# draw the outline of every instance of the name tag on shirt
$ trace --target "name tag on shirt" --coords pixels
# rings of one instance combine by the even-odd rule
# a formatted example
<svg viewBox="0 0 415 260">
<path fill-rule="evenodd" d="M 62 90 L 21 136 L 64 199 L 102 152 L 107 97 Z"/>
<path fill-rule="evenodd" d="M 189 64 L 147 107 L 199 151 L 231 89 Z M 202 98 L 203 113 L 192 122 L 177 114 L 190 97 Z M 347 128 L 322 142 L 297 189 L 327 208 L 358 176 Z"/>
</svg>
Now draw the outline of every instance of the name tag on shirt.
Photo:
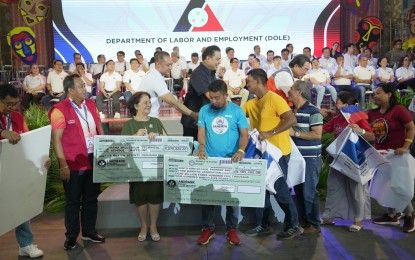
<svg viewBox="0 0 415 260">
<path fill-rule="evenodd" d="M 94 138 L 95 137 L 91 136 L 87 138 L 86 141 L 86 145 L 88 154 L 92 154 L 94 151 Z"/>
</svg>

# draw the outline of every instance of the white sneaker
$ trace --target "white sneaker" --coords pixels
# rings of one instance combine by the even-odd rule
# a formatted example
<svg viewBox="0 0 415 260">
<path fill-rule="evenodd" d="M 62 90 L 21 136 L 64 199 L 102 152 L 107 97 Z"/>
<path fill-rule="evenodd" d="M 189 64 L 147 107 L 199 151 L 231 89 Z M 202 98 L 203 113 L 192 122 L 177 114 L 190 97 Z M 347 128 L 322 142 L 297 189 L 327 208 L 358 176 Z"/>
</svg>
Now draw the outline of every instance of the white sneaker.
<svg viewBox="0 0 415 260">
<path fill-rule="evenodd" d="M 120 119 L 121 118 L 120 113 L 116 112 L 114 115 L 114 119 Z"/>
<path fill-rule="evenodd" d="M 101 111 L 100 113 L 99 111 L 100 119 L 105 119 L 105 113 L 104 115 Z"/>
<path fill-rule="evenodd" d="M 32 244 L 22 248 L 19 248 L 19 256 L 28 256 L 31 258 L 36 258 L 42 256 L 43 256 L 43 251 L 37 248 L 37 245 L 34 245 Z"/>
</svg>

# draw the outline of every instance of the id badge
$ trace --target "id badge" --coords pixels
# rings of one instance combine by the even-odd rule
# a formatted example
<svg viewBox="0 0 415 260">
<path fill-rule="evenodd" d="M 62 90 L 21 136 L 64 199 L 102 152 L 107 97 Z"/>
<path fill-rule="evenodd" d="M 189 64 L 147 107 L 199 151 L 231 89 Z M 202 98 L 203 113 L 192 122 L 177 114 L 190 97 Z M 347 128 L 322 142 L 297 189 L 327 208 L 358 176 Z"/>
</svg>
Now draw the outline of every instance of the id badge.
<svg viewBox="0 0 415 260">
<path fill-rule="evenodd" d="M 95 137 L 91 136 L 87 138 L 86 141 L 86 145 L 88 154 L 92 154 L 94 151 L 94 138 Z"/>
</svg>

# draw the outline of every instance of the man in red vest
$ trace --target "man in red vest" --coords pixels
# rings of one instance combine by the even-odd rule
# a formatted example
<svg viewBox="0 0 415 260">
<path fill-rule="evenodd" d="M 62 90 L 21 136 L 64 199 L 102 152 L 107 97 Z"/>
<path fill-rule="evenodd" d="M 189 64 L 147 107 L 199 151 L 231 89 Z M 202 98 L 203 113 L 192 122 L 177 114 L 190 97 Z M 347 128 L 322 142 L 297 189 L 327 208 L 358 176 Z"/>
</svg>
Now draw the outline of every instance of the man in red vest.
<svg viewBox="0 0 415 260">
<path fill-rule="evenodd" d="M 24 133 L 29 131 L 24 119 L 23 115 L 15 111 L 19 104 L 19 95 L 15 87 L 9 84 L 4 85 L 0 85 L 0 140 L 6 139 L 13 144 L 17 144 L 21 138 L 20 134 Z M 43 251 L 33 244 L 33 232 L 32 234 L 30 219 L 15 228 L 16 237 L 19 245 L 19 256 L 28 256 L 32 258 L 43 256 Z M 45 167 L 49 169 L 50 163 L 50 158 L 45 163 Z"/>
<path fill-rule="evenodd" d="M 63 82 L 64 88 L 67 98 L 53 107 L 49 112 L 49 118 L 51 122 L 52 130 L 52 141 L 59 165 L 60 177 L 61 175 L 66 196 L 65 205 L 65 214 L 66 240 L 64 244 L 64 250 L 70 250 L 75 248 L 77 238 L 81 230 L 80 226 L 79 213 L 81 210 L 82 239 L 98 243 L 105 242 L 105 238 L 97 233 L 95 228 L 97 213 L 97 198 L 100 192 L 100 185 L 93 182 L 92 170 L 93 150 L 93 137 L 102 133 L 99 114 L 95 104 L 92 100 L 85 99 L 86 89 L 85 84 L 79 76 L 75 74 L 66 77 Z"/>
</svg>

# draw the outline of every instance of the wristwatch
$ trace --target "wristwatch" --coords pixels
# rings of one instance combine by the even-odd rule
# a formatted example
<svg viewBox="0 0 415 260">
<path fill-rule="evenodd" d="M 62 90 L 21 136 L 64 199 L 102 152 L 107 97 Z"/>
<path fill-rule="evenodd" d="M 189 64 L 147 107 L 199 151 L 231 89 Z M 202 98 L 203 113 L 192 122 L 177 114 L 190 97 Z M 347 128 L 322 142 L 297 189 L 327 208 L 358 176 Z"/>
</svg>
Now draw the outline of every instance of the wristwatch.
<svg viewBox="0 0 415 260">
<path fill-rule="evenodd" d="M 296 131 L 295 133 L 295 137 L 298 137 L 296 138 L 300 137 L 300 132 Z"/>
<path fill-rule="evenodd" d="M 272 135 L 276 135 L 276 130 L 274 128 L 272 131 Z"/>
</svg>

